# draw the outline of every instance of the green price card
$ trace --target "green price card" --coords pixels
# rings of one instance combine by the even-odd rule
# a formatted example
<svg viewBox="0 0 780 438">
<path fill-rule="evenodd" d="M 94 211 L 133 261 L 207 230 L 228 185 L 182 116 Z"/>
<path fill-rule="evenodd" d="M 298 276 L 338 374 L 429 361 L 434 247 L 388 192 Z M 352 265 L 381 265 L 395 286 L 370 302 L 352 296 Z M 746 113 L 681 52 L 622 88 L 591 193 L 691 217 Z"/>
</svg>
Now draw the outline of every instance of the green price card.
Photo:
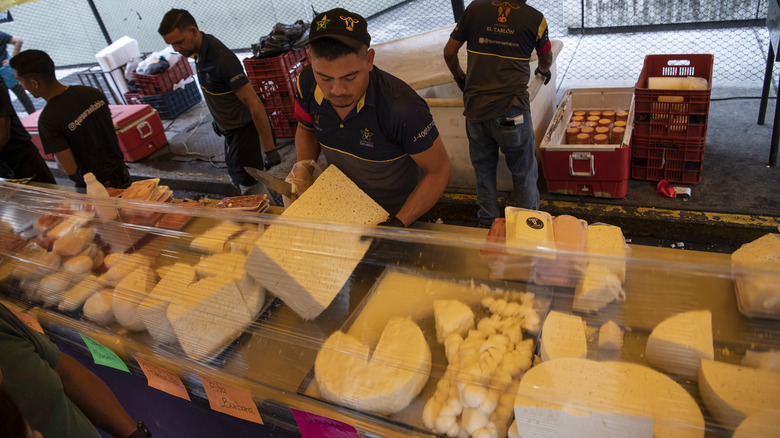
<svg viewBox="0 0 780 438">
<path fill-rule="evenodd" d="M 125 363 L 111 350 L 88 337 L 82 334 L 81 336 L 87 347 L 91 353 L 94 361 L 97 364 L 114 368 L 126 372 L 130 372 Z"/>
</svg>

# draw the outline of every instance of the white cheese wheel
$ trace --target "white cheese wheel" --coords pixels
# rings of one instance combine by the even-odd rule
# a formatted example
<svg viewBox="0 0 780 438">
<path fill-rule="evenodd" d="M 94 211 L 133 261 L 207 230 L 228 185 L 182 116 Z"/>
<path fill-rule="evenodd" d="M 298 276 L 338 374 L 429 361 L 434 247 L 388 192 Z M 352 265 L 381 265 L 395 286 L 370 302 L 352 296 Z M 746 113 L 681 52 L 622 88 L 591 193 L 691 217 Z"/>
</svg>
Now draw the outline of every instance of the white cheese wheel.
<svg viewBox="0 0 780 438">
<path fill-rule="evenodd" d="M 702 360 L 699 375 L 699 389 L 703 400 L 709 411 L 721 425 L 730 428 L 735 428 L 748 416 L 767 409 L 780 407 L 780 372 L 763 369 L 752 368 L 709 360 Z"/>
<path fill-rule="evenodd" d="M 209 278 L 193 283 L 171 301 L 166 315 L 184 352 L 193 360 L 209 360 L 251 324 L 255 315 L 249 309 L 237 285 L 235 277 L 219 276 Z"/>
<path fill-rule="evenodd" d="M 147 329 L 138 310 L 140 303 L 146 298 L 157 282 L 156 272 L 147 265 L 143 265 L 132 272 L 125 277 L 116 285 L 113 295 L 112 307 L 114 315 L 117 321 L 125 328 L 132 331 L 139 331 Z"/>
<path fill-rule="evenodd" d="M 712 316 L 710 310 L 700 310 L 681 313 L 670 317 L 663 321 L 654 328 L 648 339 L 645 354 L 646 358 L 651 365 L 662 370 L 696 380 L 701 359 L 714 359 L 714 351 L 712 329 Z"/>
<path fill-rule="evenodd" d="M 585 358 L 587 355 L 587 340 L 582 319 L 578 316 L 554 311 L 550 311 L 543 325 L 541 339 L 540 355 L 543 361 L 552 360 L 562 358 Z"/>
<path fill-rule="evenodd" d="M 149 294 L 138 307 L 139 314 L 146 328 L 157 343 L 169 343 L 175 340 L 175 334 L 166 315 L 168 307 L 172 299 L 183 291 L 196 280 L 196 273 L 192 266 L 182 263 L 174 263 L 165 272 L 165 276 L 157 283 Z"/>
<path fill-rule="evenodd" d="M 365 412 L 384 414 L 396 413 L 405 408 L 419 393 L 427 381 L 431 370 L 431 351 L 420 328 L 409 318 L 392 318 L 383 331 L 376 349 L 371 354 L 368 347 L 353 337 L 340 331 L 336 332 L 327 339 L 317 355 L 315 362 L 315 375 L 321 395 L 328 400 Z"/>
<path fill-rule="evenodd" d="M 541 363 L 527 371 L 521 381 L 515 399 L 515 416 L 518 430 L 523 431 L 523 437 L 573 436 L 604 437 L 704 437 L 704 419 L 696 402 L 685 389 L 665 375 L 645 366 L 624 362 L 598 362 L 585 359 L 565 358 Z"/>
<path fill-rule="evenodd" d="M 592 313 L 597 312 L 615 300 L 621 300 L 625 299 L 625 294 L 622 283 L 619 277 L 613 273 L 613 269 L 605 264 L 592 262 L 588 264 L 580 280 L 577 285 L 572 305 L 572 309 L 576 312 L 585 313 Z"/>
<path fill-rule="evenodd" d="M 467 305 L 457 300 L 434 300 L 433 305 L 434 313 L 437 337 L 437 342 L 444 342 L 445 338 L 452 334 L 464 335 L 474 327 L 474 313 Z"/>
<path fill-rule="evenodd" d="M 732 438 L 762 438 L 780 435 L 780 410 L 768 409 L 763 411 L 749 415 L 746 419 L 742 421 L 733 434 Z"/>
</svg>

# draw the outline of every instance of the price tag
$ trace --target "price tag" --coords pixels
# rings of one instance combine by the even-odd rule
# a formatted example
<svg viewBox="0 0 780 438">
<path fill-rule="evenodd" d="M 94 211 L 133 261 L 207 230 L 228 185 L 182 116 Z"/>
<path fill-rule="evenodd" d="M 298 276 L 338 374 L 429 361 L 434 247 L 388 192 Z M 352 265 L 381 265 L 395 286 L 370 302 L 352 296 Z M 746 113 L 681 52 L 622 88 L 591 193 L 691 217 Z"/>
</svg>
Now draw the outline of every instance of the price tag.
<svg viewBox="0 0 780 438">
<path fill-rule="evenodd" d="M 291 410 L 297 422 L 300 432 L 302 438 L 359 438 L 359 435 L 354 427 L 345 423 L 322 416 L 291 408 Z"/>
<path fill-rule="evenodd" d="M 188 393 L 180 378 L 175 373 L 134 356 L 139 365 L 147 378 L 149 386 L 185 400 L 191 401 Z"/>
<path fill-rule="evenodd" d="M 261 424 L 264 424 L 250 393 L 246 391 L 226 385 L 203 376 L 199 376 L 204 387 L 211 409 L 239 418 Z"/>
<path fill-rule="evenodd" d="M 106 366 L 130 373 L 128 368 L 124 362 L 111 350 L 88 337 L 82 334 L 81 336 L 87 347 L 91 353 L 95 364 L 97 364 Z"/>
<path fill-rule="evenodd" d="M 45 334 L 41 326 L 35 318 L 28 314 L 22 313 L 9 308 L 9 310 L 28 326 L 34 330 L 39 332 Z"/>
</svg>

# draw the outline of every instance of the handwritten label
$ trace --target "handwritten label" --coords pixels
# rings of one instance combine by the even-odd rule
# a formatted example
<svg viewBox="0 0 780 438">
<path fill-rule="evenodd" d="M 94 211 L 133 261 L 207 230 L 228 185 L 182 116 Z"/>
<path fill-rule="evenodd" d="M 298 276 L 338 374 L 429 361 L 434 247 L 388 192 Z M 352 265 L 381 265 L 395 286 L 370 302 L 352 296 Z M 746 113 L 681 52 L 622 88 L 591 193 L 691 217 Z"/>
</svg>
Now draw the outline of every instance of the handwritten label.
<svg viewBox="0 0 780 438">
<path fill-rule="evenodd" d="M 203 376 L 199 376 L 205 390 L 211 409 L 220 412 L 239 418 L 261 424 L 264 424 L 250 393 L 246 391 L 226 385 Z"/>
<path fill-rule="evenodd" d="M 41 326 L 35 318 L 28 314 L 23 313 L 16 311 L 12 309 L 8 309 L 15 315 L 23 322 L 28 326 L 34 330 L 39 332 L 45 334 Z"/>
<path fill-rule="evenodd" d="M 354 427 L 345 423 L 322 416 L 291 408 L 291 410 L 297 422 L 300 432 L 302 438 L 358 438 L 359 435 Z"/>
<path fill-rule="evenodd" d="M 175 373 L 146 361 L 136 356 L 134 356 L 139 365 L 146 376 L 148 381 L 148 385 L 154 388 L 183 399 L 191 401 L 188 393 L 180 378 Z"/>
<path fill-rule="evenodd" d="M 81 336 L 87 347 L 91 353 L 95 364 L 97 364 L 106 366 L 130 373 L 125 363 L 111 350 L 88 337 L 82 334 Z"/>
</svg>

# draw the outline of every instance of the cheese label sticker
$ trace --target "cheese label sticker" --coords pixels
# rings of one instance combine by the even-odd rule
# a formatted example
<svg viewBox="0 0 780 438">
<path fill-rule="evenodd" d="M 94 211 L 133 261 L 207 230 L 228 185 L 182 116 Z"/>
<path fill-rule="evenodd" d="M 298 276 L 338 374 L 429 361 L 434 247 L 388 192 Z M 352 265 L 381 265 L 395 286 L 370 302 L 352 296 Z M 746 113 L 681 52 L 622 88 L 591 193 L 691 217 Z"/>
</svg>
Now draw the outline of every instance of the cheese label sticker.
<svg viewBox="0 0 780 438">
<path fill-rule="evenodd" d="M 15 315 L 24 323 L 28 326 L 34 330 L 43 334 L 45 334 L 41 326 L 38 322 L 33 316 L 10 309 L 9 310 Z"/>
<path fill-rule="evenodd" d="M 92 355 L 94 362 L 99 365 L 103 365 L 123 371 L 130 372 L 126 365 L 113 351 L 88 337 L 82 334 L 81 337 Z"/>
<path fill-rule="evenodd" d="M 226 385 L 203 376 L 199 376 L 207 396 L 211 409 L 220 412 L 242 419 L 260 424 L 264 424 L 250 393 L 246 391 Z"/>
<path fill-rule="evenodd" d="M 136 356 L 134 356 L 139 365 L 146 376 L 150 387 L 160 390 L 169 394 L 186 400 L 191 401 L 188 393 L 180 378 L 174 373 L 168 370 L 146 361 Z"/>
<path fill-rule="evenodd" d="M 322 416 L 291 408 L 293 414 L 298 425 L 301 437 L 306 438 L 358 438 L 359 435 L 354 427 L 345 423 Z"/>
</svg>

